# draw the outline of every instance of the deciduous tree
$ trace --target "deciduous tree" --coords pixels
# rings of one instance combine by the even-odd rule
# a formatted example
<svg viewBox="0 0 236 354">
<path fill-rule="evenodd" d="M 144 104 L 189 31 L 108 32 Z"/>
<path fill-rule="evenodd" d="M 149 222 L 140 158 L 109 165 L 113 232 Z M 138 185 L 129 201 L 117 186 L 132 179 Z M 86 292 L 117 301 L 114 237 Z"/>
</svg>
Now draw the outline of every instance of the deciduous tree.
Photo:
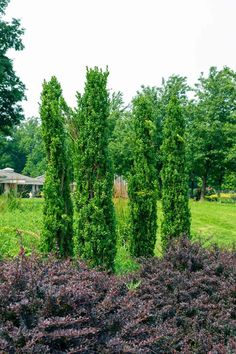
<svg viewBox="0 0 236 354">
<path fill-rule="evenodd" d="M 14 19 L 10 22 L 3 21 L 3 17 L 7 6 L 10 0 L 0 0 L 0 132 L 6 134 L 10 128 L 19 123 L 22 118 L 23 120 L 23 111 L 20 103 L 24 98 L 24 93 L 25 87 L 15 72 L 13 66 L 13 61 L 8 57 L 7 52 L 10 48 L 18 51 L 24 49 L 21 38 L 24 32 L 20 25 L 20 20 Z"/>
<path fill-rule="evenodd" d="M 236 108 L 236 73 L 227 67 L 218 71 L 216 67 L 211 67 L 209 71 L 208 77 L 200 76 L 196 89 L 196 100 L 194 114 L 194 118 L 189 128 L 190 144 L 191 151 L 193 152 L 193 166 L 195 174 L 200 177 L 202 182 L 201 193 L 201 198 L 205 198 L 206 188 L 209 183 L 220 190 L 225 174 L 236 173 L 235 165 L 232 158 L 232 152 L 234 148 L 236 137 L 236 122 L 235 118 Z"/>
</svg>

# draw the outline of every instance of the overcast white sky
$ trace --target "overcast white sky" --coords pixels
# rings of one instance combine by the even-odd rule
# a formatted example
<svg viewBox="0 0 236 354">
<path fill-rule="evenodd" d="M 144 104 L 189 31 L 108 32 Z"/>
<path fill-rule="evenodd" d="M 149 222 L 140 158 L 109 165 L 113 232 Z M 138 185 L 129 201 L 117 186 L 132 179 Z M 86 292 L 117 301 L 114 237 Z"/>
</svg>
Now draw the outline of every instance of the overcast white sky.
<svg viewBox="0 0 236 354">
<path fill-rule="evenodd" d="M 213 65 L 222 68 L 225 64 L 236 71 L 236 0 L 11 0 L 7 10 L 7 18 L 15 17 L 21 19 L 22 26 L 26 29 L 23 39 L 25 49 L 21 52 L 10 52 L 10 56 L 14 59 L 15 70 L 27 87 L 27 95 L 28 101 L 23 104 L 26 117 L 38 115 L 38 103 L 40 99 L 41 86 L 44 79 L 49 79 L 52 75 L 56 75 L 61 83 L 65 97 L 69 104 L 75 105 L 75 92 L 83 90 L 86 67 L 98 66 L 104 68 L 108 65 L 110 73 L 109 80 L 109 88 L 122 91 L 126 101 L 130 100 L 142 84 L 160 86 L 162 76 L 166 78 L 173 73 L 187 76 L 191 85 L 196 81 L 201 71 L 207 72 L 208 68 Z"/>
</svg>

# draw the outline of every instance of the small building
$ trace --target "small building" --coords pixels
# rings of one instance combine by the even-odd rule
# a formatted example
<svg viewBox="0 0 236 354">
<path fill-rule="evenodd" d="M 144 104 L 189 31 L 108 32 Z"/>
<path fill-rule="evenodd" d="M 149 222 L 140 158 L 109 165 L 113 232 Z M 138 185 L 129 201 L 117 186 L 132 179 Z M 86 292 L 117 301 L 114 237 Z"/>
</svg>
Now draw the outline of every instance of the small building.
<svg viewBox="0 0 236 354">
<path fill-rule="evenodd" d="M 8 193 L 13 190 L 16 194 L 24 190 L 24 191 L 28 190 L 31 196 L 35 196 L 39 193 L 40 189 L 40 186 L 42 186 L 44 182 L 44 177 L 42 176 L 36 178 L 28 177 L 30 176 L 25 176 L 15 172 L 14 169 L 8 167 L 4 169 L 0 169 L 0 182 L 1 192 L 4 193 Z"/>
<path fill-rule="evenodd" d="M 34 178 L 17 173 L 11 168 L 8 167 L 4 169 L 0 169 L 0 193 L 8 193 L 13 190 L 17 194 L 24 195 L 26 194 L 31 197 L 34 197 L 38 195 L 40 191 L 40 188 L 44 185 L 45 179 L 44 175 Z M 128 188 L 127 183 L 122 176 L 117 176 L 114 178 L 113 195 L 116 198 L 128 198 Z M 73 193 L 76 189 L 76 184 L 74 181 L 70 186 Z"/>
</svg>

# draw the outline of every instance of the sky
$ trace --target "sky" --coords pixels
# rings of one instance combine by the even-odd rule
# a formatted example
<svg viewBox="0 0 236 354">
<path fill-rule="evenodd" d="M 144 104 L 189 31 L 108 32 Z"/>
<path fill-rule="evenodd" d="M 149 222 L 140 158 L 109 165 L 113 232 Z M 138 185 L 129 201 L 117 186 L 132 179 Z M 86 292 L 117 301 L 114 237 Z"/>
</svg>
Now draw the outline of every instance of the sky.
<svg viewBox="0 0 236 354">
<path fill-rule="evenodd" d="M 11 0 L 6 12 L 6 19 L 19 18 L 26 32 L 22 39 L 26 49 L 20 52 L 9 51 L 9 55 L 14 61 L 14 69 L 26 86 L 27 100 L 23 104 L 26 117 L 39 116 L 40 93 L 42 89 L 42 83 L 44 79 L 49 80 L 52 75 L 56 76 L 62 85 L 64 97 L 72 107 L 76 105 L 75 95 L 76 91 L 83 92 L 86 70 L 86 66 L 91 67 L 97 66 L 105 69 L 108 64 L 109 74 L 108 88 L 112 91 L 123 91 L 125 103 L 129 102 L 141 85 L 160 86 L 162 78 L 167 78 L 173 74 L 187 76 L 189 84 L 193 85 L 197 80 L 201 72 L 207 73 L 210 66 L 217 66 L 219 69 L 226 65 L 236 71 L 236 23 L 235 19 L 236 11 L 236 0 Z"/>
</svg>

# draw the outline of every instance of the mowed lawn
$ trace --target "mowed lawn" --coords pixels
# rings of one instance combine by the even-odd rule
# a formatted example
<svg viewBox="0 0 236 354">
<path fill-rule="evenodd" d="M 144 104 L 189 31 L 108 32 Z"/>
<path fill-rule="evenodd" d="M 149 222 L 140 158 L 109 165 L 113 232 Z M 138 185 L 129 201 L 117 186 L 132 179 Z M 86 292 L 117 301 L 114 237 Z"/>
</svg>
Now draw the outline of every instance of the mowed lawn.
<svg viewBox="0 0 236 354">
<path fill-rule="evenodd" d="M 193 201 L 189 204 L 191 205 L 192 221 L 192 230 L 193 238 L 201 237 L 201 239 L 206 241 L 206 245 L 210 242 L 214 242 L 221 247 L 232 247 L 232 245 L 236 245 L 236 204 L 231 204 L 212 202 L 195 202 Z"/>
<path fill-rule="evenodd" d="M 190 200 L 191 218 L 191 232 L 193 241 L 198 240 L 205 246 L 208 246 L 214 244 L 222 248 L 231 248 L 236 246 L 236 204 L 230 204 L 214 202 L 204 201 L 197 201 Z M 160 230 L 161 222 L 163 217 L 161 207 L 161 203 L 158 203 L 159 216 L 158 221 L 158 238 L 156 248 L 157 254 L 159 249 L 158 240 L 160 240 Z"/>
<path fill-rule="evenodd" d="M 40 234 L 42 227 L 42 217 L 43 199 L 24 199 L 20 200 L 18 208 L 9 210 L 0 199 L 0 257 L 10 257 L 18 254 L 22 244 L 28 254 L 33 249 L 38 250 Z M 214 202 L 199 202 L 191 201 L 190 203 L 192 218 L 192 232 L 193 240 L 200 239 L 206 247 L 215 242 L 219 247 L 230 248 L 236 244 L 236 204 L 226 204 Z M 128 236 L 128 205 L 127 200 L 114 200 L 117 217 L 117 229 L 119 238 L 118 247 L 124 246 Z M 160 239 L 160 226 L 162 218 L 161 203 L 158 203 L 158 236 L 156 248 L 157 255 L 161 252 Z M 119 250 L 120 257 L 125 259 L 127 250 Z"/>
</svg>

